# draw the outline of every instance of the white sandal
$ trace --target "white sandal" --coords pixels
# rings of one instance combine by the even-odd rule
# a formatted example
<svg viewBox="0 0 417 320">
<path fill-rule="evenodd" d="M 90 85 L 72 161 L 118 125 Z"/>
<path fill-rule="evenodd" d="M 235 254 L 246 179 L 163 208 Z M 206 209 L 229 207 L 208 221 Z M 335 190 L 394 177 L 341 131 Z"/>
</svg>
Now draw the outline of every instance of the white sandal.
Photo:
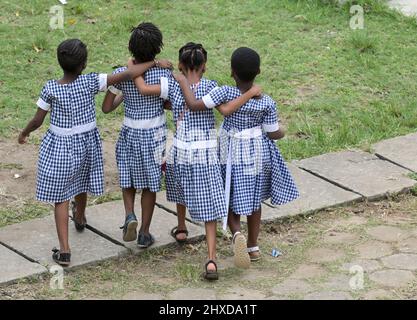
<svg viewBox="0 0 417 320">
<path fill-rule="evenodd" d="M 245 236 L 240 232 L 236 232 L 234 235 L 232 240 L 234 257 L 234 262 L 235 266 L 239 268 L 248 269 L 250 266 L 250 259 L 249 255 L 247 251 L 247 244 Z"/>
<path fill-rule="evenodd" d="M 247 251 L 249 255 L 250 259 L 250 261 L 255 262 L 255 261 L 259 261 L 261 259 L 259 246 L 257 246 L 253 247 L 247 248 Z M 249 254 L 254 252 L 258 252 L 259 253 L 257 256 L 253 256 Z"/>
</svg>

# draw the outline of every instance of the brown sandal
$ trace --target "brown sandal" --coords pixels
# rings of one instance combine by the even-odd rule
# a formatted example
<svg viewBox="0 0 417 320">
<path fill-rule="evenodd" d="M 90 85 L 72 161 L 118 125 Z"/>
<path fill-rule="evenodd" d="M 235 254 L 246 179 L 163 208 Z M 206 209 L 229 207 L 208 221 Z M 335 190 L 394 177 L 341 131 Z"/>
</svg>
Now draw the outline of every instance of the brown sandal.
<svg viewBox="0 0 417 320">
<path fill-rule="evenodd" d="M 218 275 L 217 269 L 217 265 L 215 261 L 211 260 L 208 260 L 205 265 L 205 271 L 203 274 L 204 279 L 211 281 L 213 281 L 218 280 L 219 276 Z M 209 270 L 208 269 L 208 265 L 212 263 L 215 267 L 215 271 Z"/>
<path fill-rule="evenodd" d="M 176 225 L 171 231 L 171 236 L 178 242 L 176 243 L 182 244 L 186 243 L 188 239 L 187 238 L 183 239 L 178 239 L 177 236 L 179 234 L 185 234 L 188 238 L 188 230 L 178 230 L 178 228 Z"/>
</svg>

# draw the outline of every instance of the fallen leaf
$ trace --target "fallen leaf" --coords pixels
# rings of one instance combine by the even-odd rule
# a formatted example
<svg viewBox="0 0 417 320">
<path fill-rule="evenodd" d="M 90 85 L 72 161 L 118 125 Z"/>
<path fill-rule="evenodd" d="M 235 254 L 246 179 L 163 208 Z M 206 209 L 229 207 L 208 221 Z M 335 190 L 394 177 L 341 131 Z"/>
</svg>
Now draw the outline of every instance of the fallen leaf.
<svg viewBox="0 0 417 320">
<path fill-rule="evenodd" d="M 77 24 L 75 23 L 77 22 L 76 19 L 72 19 L 74 18 L 70 19 L 69 18 L 68 23 L 71 25 Z"/>
</svg>

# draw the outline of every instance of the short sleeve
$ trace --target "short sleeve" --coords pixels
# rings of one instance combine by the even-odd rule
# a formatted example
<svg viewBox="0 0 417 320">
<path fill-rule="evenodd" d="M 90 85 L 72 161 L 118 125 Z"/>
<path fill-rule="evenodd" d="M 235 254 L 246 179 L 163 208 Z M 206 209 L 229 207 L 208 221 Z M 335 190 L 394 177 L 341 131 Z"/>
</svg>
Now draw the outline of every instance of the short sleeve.
<svg viewBox="0 0 417 320">
<path fill-rule="evenodd" d="M 272 102 L 268 104 L 267 111 L 263 122 L 262 127 L 265 132 L 274 132 L 279 130 L 279 124 L 278 119 L 277 106 L 275 102 Z"/>
<path fill-rule="evenodd" d="M 160 98 L 165 99 L 163 100 L 168 100 L 169 96 L 170 88 L 170 78 L 164 76 L 160 78 L 160 83 L 161 89 Z"/>
<path fill-rule="evenodd" d="M 106 74 L 91 73 L 87 75 L 88 83 L 90 90 L 91 93 L 95 95 L 96 94 L 100 92 L 108 90 L 107 89 L 107 74 Z"/>
<path fill-rule="evenodd" d="M 173 74 L 169 74 L 169 77 L 161 77 L 160 81 L 161 89 L 161 93 L 160 97 L 165 100 L 171 101 L 172 102 L 176 102 L 183 97 L 181 89 L 178 83 L 172 75 Z"/>
<path fill-rule="evenodd" d="M 203 101 L 206 107 L 210 109 L 220 105 L 226 101 L 227 101 L 228 94 L 228 90 L 226 86 L 221 86 L 223 87 L 216 87 L 208 94 L 202 98 Z"/>
<path fill-rule="evenodd" d="M 52 97 L 48 89 L 47 85 L 45 85 L 42 89 L 39 97 L 37 103 L 36 103 L 38 107 L 46 111 L 50 111 L 51 107 L 52 99 Z"/>
</svg>

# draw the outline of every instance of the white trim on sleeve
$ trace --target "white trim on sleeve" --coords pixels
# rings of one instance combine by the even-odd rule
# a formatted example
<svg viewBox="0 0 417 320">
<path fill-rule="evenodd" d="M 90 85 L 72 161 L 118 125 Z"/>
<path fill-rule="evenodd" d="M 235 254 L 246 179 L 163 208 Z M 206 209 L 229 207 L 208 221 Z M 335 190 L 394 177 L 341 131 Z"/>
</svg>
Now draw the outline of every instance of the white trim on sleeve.
<svg viewBox="0 0 417 320">
<path fill-rule="evenodd" d="M 50 109 L 50 104 L 46 103 L 42 98 L 39 98 L 36 104 L 37 104 L 38 107 L 46 111 L 49 111 Z"/>
<path fill-rule="evenodd" d="M 160 98 L 165 99 L 163 100 L 168 100 L 169 90 L 169 85 L 168 78 L 166 77 L 161 77 L 160 82 L 161 89 Z"/>
<path fill-rule="evenodd" d="M 99 74 L 99 91 L 106 91 L 107 89 L 107 76 L 108 78 L 107 74 Z"/>
<path fill-rule="evenodd" d="M 122 91 L 113 86 L 109 86 L 108 88 L 108 92 L 109 91 L 114 94 L 117 95 L 121 95 L 122 93 Z"/>
<path fill-rule="evenodd" d="M 271 124 L 263 124 L 262 127 L 265 132 L 274 132 L 279 130 L 279 126 L 278 121 L 277 123 Z"/>
<path fill-rule="evenodd" d="M 215 107 L 216 107 L 216 105 L 213 100 L 211 96 L 209 95 L 211 94 L 204 95 L 202 99 L 206 107 L 206 108 L 211 109 Z"/>
</svg>

